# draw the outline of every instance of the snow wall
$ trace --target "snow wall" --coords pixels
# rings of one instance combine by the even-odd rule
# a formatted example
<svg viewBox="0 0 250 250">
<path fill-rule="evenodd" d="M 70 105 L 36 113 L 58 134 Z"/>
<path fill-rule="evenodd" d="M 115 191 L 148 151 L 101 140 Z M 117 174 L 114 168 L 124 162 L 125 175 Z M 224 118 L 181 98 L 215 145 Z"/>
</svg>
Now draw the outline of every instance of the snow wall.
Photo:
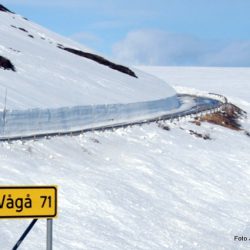
<svg viewBox="0 0 250 250">
<path fill-rule="evenodd" d="M 176 95 L 163 99 L 151 101 L 123 104 L 92 105 L 84 106 L 67 107 L 50 109 L 38 109 L 16 110 L 8 110 L 0 112 L 0 138 L 9 138 L 45 134 L 60 133 L 78 131 L 85 129 L 114 124 L 131 121 L 137 121 L 149 116 L 153 117 L 162 112 L 168 111 L 179 107 L 180 105 Z"/>
</svg>

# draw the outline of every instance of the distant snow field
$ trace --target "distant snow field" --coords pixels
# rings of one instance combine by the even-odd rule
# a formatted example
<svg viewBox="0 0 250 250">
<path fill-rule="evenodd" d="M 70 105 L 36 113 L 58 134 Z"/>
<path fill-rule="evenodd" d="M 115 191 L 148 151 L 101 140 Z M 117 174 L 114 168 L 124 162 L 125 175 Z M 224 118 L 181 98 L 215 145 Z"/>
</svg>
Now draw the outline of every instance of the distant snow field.
<svg viewBox="0 0 250 250">
<path fill-rule="evenodd" d="M 250 101 L 250 96 L 249 92 L 250 84 L 250 68 L 226 68 L 220 67 L 216 68 L 210 67 L 174 67 L 140 66 L 138 68 L 158 77 L 164 80 L 170 84 L 175 86 L 177 90 L 180 90 L 176 87 L 181 86 L 187 87 L 193 89 L 197 89 L 222 94 L 236 101 L 238 105 L 242 104 L 248 106 Z"/>
</svg>

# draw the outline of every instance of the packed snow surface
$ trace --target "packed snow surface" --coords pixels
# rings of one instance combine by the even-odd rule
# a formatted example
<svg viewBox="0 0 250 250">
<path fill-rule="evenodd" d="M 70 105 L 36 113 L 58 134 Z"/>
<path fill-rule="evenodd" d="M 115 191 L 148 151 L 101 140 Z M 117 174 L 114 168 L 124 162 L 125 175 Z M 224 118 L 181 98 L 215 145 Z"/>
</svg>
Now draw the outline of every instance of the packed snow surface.
<svg viewBox="0 0 250 250">
<path fill-rule="evenodd" d="M 234 250 L 250 248 L 250 242 L 233 241 L 236 235 L 250 237 L 250 138 L 242 131 L 234 131 L 207 123 L 197 126 L 186 121 L 176 124 L 169 124 L 170 130 L 163 130 L 156 123 L 104 132 L 92 132 L 77 136 L 57 137 L 46 140 L 6 143 L 0 143 L 0 161 L 1 171 L 0 180 L 2 185 L 56 184 L 59 188 L 59 216 L 54 222 L 54 249 L 66 250 L 70 249 L 87 250 L 137 250 L 216 249 Z M 245 93 L 243 97 L 240 86 L 234 87 L 229 78 L 223 74 L 219 77 L 217 68 L 210 68 L 206 72 L 218 78 L 214 81 L 221 82 L 219 93 L 226 93 L 241 107 L 250 113 L 250 84 L 243 85 Z M 0 249 L 11 249 L 28 224 L 30 220 L 2 220 L 0 226 Z M 26 240 L 19 249 L 45 249 L 46 221 L 40 219 Z M 182 82 L 182 88 L 194 93 L 200 90 L 213 91 L 213 80 L 204 84 L 205 69 L 193 68 L 194 88 L 190 89 L 186 86 L 192 86 L 192 81 Z M 249 81 L 249 69 L 238 69 L 239 77 L 238 84 Z M 209 136 L 212 140 L 204 140 L 189 134 L 190 129 Z M 250 118 L 241 121 L 244 128 L 250 130 Z M 175 69 L 175 73 L 180 77 L 186 74 L 186 69 Z M 173 68 L 163 68 L 159 72 L 169 71 Z M 179 81 L 172 80 L 171 84 L 180 85 Z M 202 76 L 198 73 L 201 69 L 204 72 Z M 232 69 L 236 76 L 237 69 Z"/>
<path fill-rule="evenodd" d="M 79 44 L 47 30 L 40 26 L 29 21 L 18 15 L 13 14 L 0 11 L 0 55 L 5 57 L 13 63 L 16 69 L 16 72 L 0 69 L 0 101 L 0 109 L 3 109 L 5 93 L 7 88 L 7 109 L 53 108 L 104 104 L 120 104 L 153 101 L 170 97 L 175 99 L 175 91 L 167 83 L 141 71 L 136 69 L 132 69 L 139 78 L 132 77 L 91 60 L 81 57 L 58 48 L 59 44 L 66 47 L 78 49 L 87 52 L 91 52 L 89 49 Z"/>
</svg>

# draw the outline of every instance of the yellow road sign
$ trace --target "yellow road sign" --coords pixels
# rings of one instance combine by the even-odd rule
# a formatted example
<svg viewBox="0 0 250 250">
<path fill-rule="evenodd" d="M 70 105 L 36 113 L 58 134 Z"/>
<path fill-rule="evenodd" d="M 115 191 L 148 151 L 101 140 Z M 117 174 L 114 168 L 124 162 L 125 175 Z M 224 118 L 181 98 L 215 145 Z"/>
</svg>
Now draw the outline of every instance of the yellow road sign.
<svg viewBox="0 0 250 250">
<path fill-rule="evenodd" d="M 55 186 L 8 186 L 0 187 L 0 219 L 13 218 L 53 218 L 57 216 L 57 187 Z"/>
</svg>

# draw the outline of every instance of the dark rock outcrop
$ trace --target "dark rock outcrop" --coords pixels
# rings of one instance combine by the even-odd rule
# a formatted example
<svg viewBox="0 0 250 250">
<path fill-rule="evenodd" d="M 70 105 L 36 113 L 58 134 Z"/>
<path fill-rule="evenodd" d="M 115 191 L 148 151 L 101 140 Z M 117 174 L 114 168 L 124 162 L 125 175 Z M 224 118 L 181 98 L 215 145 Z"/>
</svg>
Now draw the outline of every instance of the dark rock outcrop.
<svg viewBox="0 0 250 250">
<path fill-rule="evenodd" d="M 18 28 L 18 29 L 24 32 L 28 33 L 29 32 L 25 29 L 21 27 Z"/>
<path fill-rule="evenodd" d="M 226 103 L 228 104 L 224 104 L 221 108 L 221 111 L 215 112 L 217 113 L 208 114 L 196 119 L 195 123 L 199 126 L 199 122 L 207 122 L 225 127 L 230 128 L 230 129 L 239 131 L 242 130 L 241 122 L 240 121 L 241 119 L 246 118 L 247 114 L 245 111 L 236 106 L 231 103 Z"/>
<path fill-rule="evenodd" d="M 112 69 L 116 70 L 129 75 L 133 77 L 137 78 L 136 74 L 130 69 L 129 68 L 122 65 L 116 64 L 102 57 L 95 54 L 90 53 L 66 47 L 60 44 L 58 44 L 58 48 L 62 49 L 69 52 L 79 56 L 87 58 L 96 62 L 103 65 L 107 66 Z"/>
<path fill-rule="evenodd" d="M 0 56 L 0 68 L 2 68 L 6 70 L 11 70 L 15 72 L 16 70 L 14 65 L 12 64 L 10 60 L 2 56 Z"/>
<path fill-rule="evenodd" d="M 11 11 L 2 5 L 0 3 L 0 11 L 12 13 L 14 14 L 15 13 Z"/>
</svg>

